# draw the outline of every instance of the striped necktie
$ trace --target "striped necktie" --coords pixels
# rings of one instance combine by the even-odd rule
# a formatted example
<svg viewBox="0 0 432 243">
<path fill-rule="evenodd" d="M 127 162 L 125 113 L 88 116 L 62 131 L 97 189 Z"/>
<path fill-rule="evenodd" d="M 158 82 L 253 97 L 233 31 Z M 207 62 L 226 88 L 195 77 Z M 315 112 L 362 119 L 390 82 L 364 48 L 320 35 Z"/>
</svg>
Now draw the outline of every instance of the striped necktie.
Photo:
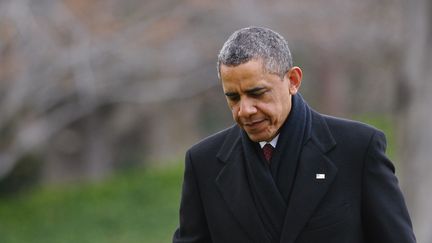
<svg viewBox="0 0 432 243">
<path fill-rule="evenodd" d="M 265 144 L 263 148 L 262 147 L 264 156 L 267 161 L 268 162 L 272 161 L 271 160 L 272 155 L 274 147 L 273 149 L 273 146 L 271 144 L 267 143 L 268 144 Z"/>
</svg>

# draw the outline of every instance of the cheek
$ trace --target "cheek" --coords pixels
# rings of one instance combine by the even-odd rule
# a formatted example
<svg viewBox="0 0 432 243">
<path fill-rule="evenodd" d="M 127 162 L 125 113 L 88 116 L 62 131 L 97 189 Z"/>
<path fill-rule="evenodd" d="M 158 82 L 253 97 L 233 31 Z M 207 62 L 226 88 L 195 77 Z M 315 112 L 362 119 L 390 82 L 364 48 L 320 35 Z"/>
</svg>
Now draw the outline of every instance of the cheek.
<svg viewBox="0 0 432 243">
<path fill-rule="evenodd" d="M 232 115 L 235 121 L 236 119 L 237 121 L 238 113 L 239 110 L 237 106 L 231 106 L 229 107 L 232 113 Z"/>
<path fill-rule="evenodd" d="M 276 116 L 279 112 L 279 108 L 274 105 L 270 104 L 266 104 L 264 103 L 260 105 L 258 109 L 266 116 L 272 120 L 276 118 Z"/>
<path fill-rule="evenodd" d="M 273 104 L 274 105 L 270 105 L 262 106 L 262 107 L 261 111 L 269 118 L 272 125 L 276 125 L 281 122 L 282 119 L 283 121 L 283 108 L 281 105 L 277 105 Z"/>
</svg>

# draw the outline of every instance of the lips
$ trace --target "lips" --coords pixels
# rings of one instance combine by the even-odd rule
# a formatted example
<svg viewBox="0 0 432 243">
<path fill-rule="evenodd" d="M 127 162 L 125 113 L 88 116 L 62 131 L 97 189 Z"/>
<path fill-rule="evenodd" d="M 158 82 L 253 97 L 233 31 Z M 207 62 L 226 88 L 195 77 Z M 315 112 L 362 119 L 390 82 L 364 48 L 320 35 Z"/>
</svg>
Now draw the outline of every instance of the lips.
<svg viewBox="0 0 432 243">
<path fill-rule="evenodd" d="M 242 123 L 246 126 L 252 126 L 258 124 L 259 124 L 259 123 L 264 121 L 264 119 L 259 119 L 261 120 L 256 120 Z"/>
<path fill-rule="evenodd" d="M 254 130 L 259 129 L 262 124 L 264 124 L 265 120 L 266 119 L 260 119 L 258 120 L 243 122 L 243 124 L 246 130 L 247 129 Z"/>
</svg>

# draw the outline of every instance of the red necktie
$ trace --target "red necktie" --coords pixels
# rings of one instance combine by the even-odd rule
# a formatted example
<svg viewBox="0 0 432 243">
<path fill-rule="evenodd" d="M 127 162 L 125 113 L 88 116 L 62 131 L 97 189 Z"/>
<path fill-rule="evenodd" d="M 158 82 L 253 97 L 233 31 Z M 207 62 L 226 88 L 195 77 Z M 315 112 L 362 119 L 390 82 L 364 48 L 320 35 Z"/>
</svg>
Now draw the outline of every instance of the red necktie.
<svg viewBox="0 0 432 243">
<path fill-rule="evenodd" d="M 263 148 L 262 147 L 264 156 L 268 163 L 269 162 L 270 162 L 272 156 L 273 150 L 273 146 L 271 144 L 267 143 L 268 144 L 265 144 Z"/>
</svg>

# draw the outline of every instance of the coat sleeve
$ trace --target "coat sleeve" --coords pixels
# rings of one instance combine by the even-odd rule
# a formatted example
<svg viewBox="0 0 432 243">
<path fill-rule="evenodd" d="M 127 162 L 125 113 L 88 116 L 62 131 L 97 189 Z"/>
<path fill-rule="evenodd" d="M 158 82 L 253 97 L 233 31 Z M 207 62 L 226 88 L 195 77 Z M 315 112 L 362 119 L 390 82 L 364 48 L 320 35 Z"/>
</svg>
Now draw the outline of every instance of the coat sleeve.
<svg viewBox="0 0 432 243">
<path fill-rule="evenodd" d="M 207 224 L 199 190 L 194 170 L 190 151 L 186 152 L 185 164 L 185 168 L 181 199 L 180 208 L 180 225 L 176 230 L 173 237 L 173 243 L 211 242 Z"/>
<path fill-rule="evenodd" d="M 395 169 L 392 163 L 385 155 L 386 143 L 385 135 L 381 131 L 376 131 L 370 141 L 367 154 L 366 153 L 363 175 L 362 220 L 367 242 L 372 243 L 384 243 L 389 242 L 408 243 L 412 243 L 416 242 L 407 208 L 401 191 L 398 185 L 398 181 L 394 173 Z"/>
</svg>

